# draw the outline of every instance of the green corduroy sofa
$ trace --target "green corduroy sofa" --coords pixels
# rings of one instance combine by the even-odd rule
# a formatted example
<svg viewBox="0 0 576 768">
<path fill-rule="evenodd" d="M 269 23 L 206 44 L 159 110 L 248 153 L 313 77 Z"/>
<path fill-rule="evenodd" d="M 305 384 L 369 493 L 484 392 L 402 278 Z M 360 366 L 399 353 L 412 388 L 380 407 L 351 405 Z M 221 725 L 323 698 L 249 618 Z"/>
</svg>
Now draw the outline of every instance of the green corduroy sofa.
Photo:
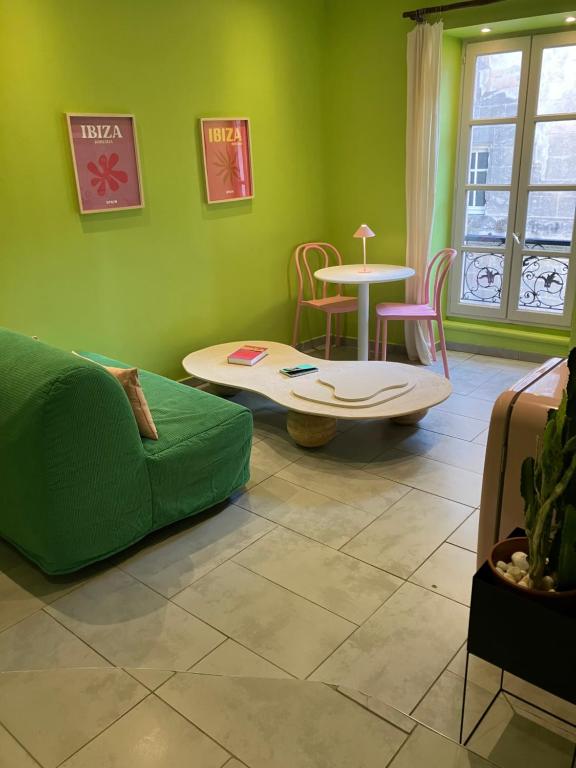
<svg viewBox="0 0 576 768">
<path fill-rule="evenodd" d="M 253 418 L 249 410 L 212 395 L 142 370 L 139 377 L 160 437 L 157 441 L 141 438 L 128 400 L 119 382 L 101 366 L 18 333 L 0 328 L 0 535 L 50 574 L 68 573 L 123 549 L 152 531 L 206 509 L 222 501 L 248 481 Z M 121 367 L 125 365 L 98 355 L 86 354 L 101 363 Z"/>
</svg>

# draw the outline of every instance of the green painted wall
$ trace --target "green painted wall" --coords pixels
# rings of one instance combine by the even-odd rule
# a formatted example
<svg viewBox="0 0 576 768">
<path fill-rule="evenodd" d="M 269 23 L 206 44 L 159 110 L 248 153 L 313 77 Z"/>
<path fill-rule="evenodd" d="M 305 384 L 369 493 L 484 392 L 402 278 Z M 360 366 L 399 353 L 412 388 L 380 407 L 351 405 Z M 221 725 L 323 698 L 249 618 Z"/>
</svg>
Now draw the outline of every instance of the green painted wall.
<svg viewBox="0 0 576 768">
<path fill-rule="evenodd" d="M 402 12 L 419 5 L 405 0 L 358 0 L 354 4 L 344 0 L 332 0 L 329 4 L 327 92 L 327 202 L 328 230 L 332 239 L 343 247 L 349 261 L 356 260 L 360 250 L 350 236 L 360 221 L 367 221 L 378 235 L 369 245 L 370 258 L 402 264 L 405 257 L 405 194 L 404 183 L 405 143 L 406 35 L 413 25 L 402 18 Z M 446 247 L 451 241 L 453 188 L 460 88 L 461 40 L 446 34 L 444 44 L 438 182 L 432 248 Z M 500 324 L 492 337 L 490 327 L 477 322 L 467 324 L 459 320 L 458 324 L 448 323 L 448 339 L 456 342 L 513 349 L 525 352 L 542 352 L 543 348 L 553 354 L 567 351 L 568 335 L 558 331 L 538 332 L 527 328 Z M 570 10 L 569 0 L 509 0 L 500 4 L 446 14 L 444 20 L 446 28 L 458 27 L 458 38 L 467 35 L 459 27 L 547 14 L 543 27 L 550 22 L 549 14 Z M 374 288 L 372 293 L 375 300 L 403 300 L 403 285 L 396 284 Z M 402 325 L 392 323 L 391 338 L 399 343 L 402 339 Z M 468 37 L 478 34 L 478 28 L 467 31 Z M 539 27 L 535 19 L 523 27 Z"/>
<path fill-rule="evenodd" d="M 405 249 L 405 38 L 412 25 L 400 15 L 415 4 L 406 0 L 183 0 L 0 0 L 0 204 L 3 214 L 0 259 L 0 323 L 68 348 L 92 348 L 174 376 L 180 375 L 179 360 L 190 349 L 236 336 L 289 340 L 294 292 L 289 280 L 290 253 L 298 241 L 321 238 L 331 239 L 351 262 L 360 258 L 360 243 L 351 237 L 360 222 L 368 222 L 378 235 L 368 243 L 370 259 L 403 264 Z M 79 215 L 63 115 L 64 111 L 133 112 L 137 117 L 146 205 L 144 211 Z M 197 122 L 199 116 L 248 115 L 252 120 L 256 196 L 253 201 L 213 207 L 205 205 Z M 449 242 L 459 75 L 459 40 L 446 38 L 442 97 L 441 146 L 434 247 Z M 543 13 L 542 1 L 509 0 L 493 7 L 445 15 L 449 27 Z M 403 284 L 374 287 L 373 300 L 402 300 Z M 478 328 L 451 328 L 452 338 L 480 338 Z M 320 325 L 307 318 L 303 338 L 321 333 Z M 565 2 L 546 2 L 547 14 L 564 10 Z M 401 326 L 392 329 L 392 340 L 401 340 Z M 354 333 L 354 318 L 349 318 L 347 333 Z"/>
<path fill-rule="evenodd" d="M 94 349 L 175 376 L 182 375 L 178 360 L 192 349 L 229 338 L 258 337 L 287 341 L 294 309 L 288 286 L 288 263 L 294 243 L 322 237 L 324 232 L 324 128 L 322 102 L 324 0 L 120 0 L 0 0 L 0 208 L 2 212 L 2 248 L 0 252 L 0 323 L 68 348 Z M 65 111 L 130 112 L 137 116 L 146 207 L 143 211 L 79 215 L 64 119 Z M 210 207 L 205 204 L 197 121 L 200 116 L 248 116 L 252 119 L 255 200 Z"/>
</svg>

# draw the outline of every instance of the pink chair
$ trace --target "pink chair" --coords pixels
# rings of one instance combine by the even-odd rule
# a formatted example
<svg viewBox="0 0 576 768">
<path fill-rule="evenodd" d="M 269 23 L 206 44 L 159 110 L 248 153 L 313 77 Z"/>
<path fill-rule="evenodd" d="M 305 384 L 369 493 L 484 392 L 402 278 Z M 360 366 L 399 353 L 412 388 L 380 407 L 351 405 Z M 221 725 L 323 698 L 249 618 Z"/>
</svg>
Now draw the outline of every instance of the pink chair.
<svg viewBox="0 0 576 768">
<path fill-rule="evenodd" d="M 342 258 L 337 249 L 329 243 L 313 242 L 300 244 L 295 250 L 294 255 L 298 279 L 298 292 L 296 313 L 294 323 L 292 345 L 296 346 L 298 341 L 301 310 L 305 306 L 326 313 L 326 328 L 325 359 L 329 359 L 330 355 L 331 327 L 332 314 L 336 315 L 336 338 L 339 345 L 341 337 L 341 325 L 340 318 L 342 314 L 357 311 L 357 298 L 343 296 L 341 292 L 341 285 L 336 285 L 337 295 L 328 296 L 328 283 L 322 281 L 321 296 L 316 299 L 318 282 L 313 275 L 315 269 L 338 265 L 342 265 Z M 311 269 L 309 256 L 314 253 L 321 256 L 321 264 Z"/>
<path fill-rule="evenodd" d="M 382 333 L 381 350 L 381 359 L 386 361 L 387 333 L 387 321 L 392 320 L 427 320 L 430 348 L 432 359 L 436 361 L 436 350 L 432 322 L 436 321 L 438 329 L 445 375 L 449 379 L 449 372 L 441 310 L 441 296 L 443 287 L 449 271 L 456 257 L 456 251 L 452 249 L 445 249 L 438 252 L 428 264 L 421 296 L 422 303 L 415 304 L 397 303 L 381 303 L 376 306 L 376 332 L 375 355 L 378 359 L 378 347 L 381 333 Z M 435 272 L 432 304 L 430 300 L 430 293 L 432 274 L 435 267 Z"/>
</svg>

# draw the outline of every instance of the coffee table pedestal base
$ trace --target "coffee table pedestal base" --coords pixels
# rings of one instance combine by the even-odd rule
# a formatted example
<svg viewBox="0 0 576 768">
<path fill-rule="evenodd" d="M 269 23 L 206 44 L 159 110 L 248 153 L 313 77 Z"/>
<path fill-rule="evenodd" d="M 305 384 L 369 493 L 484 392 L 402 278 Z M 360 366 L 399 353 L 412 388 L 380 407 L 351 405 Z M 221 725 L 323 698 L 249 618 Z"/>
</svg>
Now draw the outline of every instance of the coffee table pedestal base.
<svg viewBox="0 0 576 768">
<path fill-rule="evenodd" d="M 334 438 L 336 434 L 337 421 L 335 418 L 302 413 L 294 411 L 288 411 L 287 418 L 287 431 L 294 441 L 299 445 L 305 447 L 319 447 L 324 445 Z"/>
<path fill-rule="evenodd" d="M 401 425 L 413 425 L 417 423 L 427 415 L 429 409 L 423 409 L 418 411 L 396 417 L 392 417 L 392 421 Z"/>
</svg>

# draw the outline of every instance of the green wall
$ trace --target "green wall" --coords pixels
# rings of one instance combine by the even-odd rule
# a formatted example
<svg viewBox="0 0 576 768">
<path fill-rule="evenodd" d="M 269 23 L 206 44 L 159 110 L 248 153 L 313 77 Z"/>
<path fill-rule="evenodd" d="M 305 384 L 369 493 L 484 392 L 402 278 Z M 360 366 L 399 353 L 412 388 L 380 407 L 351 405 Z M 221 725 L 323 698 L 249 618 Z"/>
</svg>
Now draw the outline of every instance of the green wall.
<svg viewBox="0 0 576 768">
<path fill-rule="evenodd" d="M 379 235 L 369 246 L 372 257 L 399 264 L 404 260 L 405 240 L 404 168 L 405 160 L 405 141 L 406 35 L 412 27 L 411 22 L 402 19 L 402 12 L 418 5 L 404 0 L 358 0 L 353 4 L 343 0 L 329 2 L 328 103 L 328 213 L 329 231 L 334 241 L 347 245 L 346 251 L 354 253 L 350 235 L 357 223 L 366 220 Z M 454 36 L 444 35 L 438 178 L 432 247 L 437 250 L 451 242 L 452 212 L 460 85 L 462 37 L 478 36 L 480 24 L 542 16 L 543 22 L 533 19 L 520 25 L 525 29 L 559 23 L 549 14 L 572 10 L 566 0 L 509 0 L 500 4 L 444 14 L 444 24 L 447 29 L 459 27 Z M 447 322 L 447 338 L 454 342 L 540 353 L 563 354 L 568 347 L 568 334 L 557 331 L 542 331 L 504 324 L 497 325 L 463 321 Z M 376 299 L 403 300 L 403 285 L 377 287 L 373 292 Z M 392 324 L 391 339 L 402 342 L 402 325 Z M 463 24 L 478 26 L 465 30 L 460 28 Z"/>
<path fill-rule="evenodd" d="M 299 241 L 324 237 L 324 137 L 322 95 L 324 0 L 98 0 L 0 0 L 0 208 L 2 212 L 2 248 L 0 252 L 0 323 L 67 348 L 93 349 L 175 376 L 183 375 L 178 362 L 191 349 L 227 339 L 249 337 L 288 340 L 294 307 L 288 285 L 288 265 L 293 246 Z M 79 215 L 64 118 L 65 111 L 135 113 L 137 120 L 146 207 L 142 211 Z M 252 121 L 255 200 L 207 207 L 205 203 L 197 121 L 200 116 L 250 116 Z"/>
<path fill-rule="evenodd" d="M 65 347 L 95 349 L 174 376 L 181 375 L 179 360 L 189 350 L 225 339 L 251 337 L 289 341 L 295 291 L 289 280 L 291 250 L 297 242 L 325 238 L 337 244 L 348 262 L 360 258 L 360 243 L 351 236 L 359 224 L 366 221 L 378 235 L 368 243 L 369 259 L 403 264 L 405 256 L 405 147 L 406 35 L 413 25 L 401 13 L 416 4 L 403 0 L 151 0 L 0 0 L 0 203 L 3 214 L 0 259 L 0 323 Z M 137 116 L 146 207 L 143 211 L 79 215 L 64 119 L 65 111 L 130 112 Z M 209 207 L 205 205 L 197 121 L 200 116 L 236 116 L 251 117 L 256 196 L 253 201 Z M 460 41 L 446 35 L 442 92 L 441 149 L 433 246 L 439 248 L 450 241 L 455 142 L 459 87 Z M 444 23 L 462 38 L 461 26 L 544 13 L 541 0 L 509 0 L 495 6 L 447 14 Z M 449 329 L 451 339 L 488 344 L 484 329 L 460 324 Z M 404 288 L 402 283 L 373 287 L 372 300 L 402 300 Z M 512 348 L 536 349 L 530 338 L 509 337 Z M 309 317 L 303 327 L 303 338 L 323 332 Z M 563 11 L 567 3 L 547 0 L 545 13 Z M 399 323 L 390 336 L 400 342 L 402 330 Z M 346 333 L 354 334 L 354 317 L 349 317 Z"/>
</svg>

